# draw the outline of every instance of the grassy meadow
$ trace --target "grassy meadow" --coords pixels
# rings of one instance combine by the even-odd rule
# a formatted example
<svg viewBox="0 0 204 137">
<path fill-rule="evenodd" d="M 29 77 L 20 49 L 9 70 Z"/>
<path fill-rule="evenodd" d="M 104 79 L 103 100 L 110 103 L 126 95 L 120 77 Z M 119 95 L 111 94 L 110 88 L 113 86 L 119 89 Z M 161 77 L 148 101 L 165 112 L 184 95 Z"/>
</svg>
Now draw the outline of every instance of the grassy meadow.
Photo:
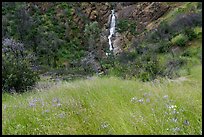
<svg viewBox="0 0 204 137">
<path fill-rule="evenodd" d="M 191 75 L 184 76 L 173 80 L 165 79 L 158 79 L 151 82 L 144 82 L 129 80 L 124 80 L 114 77 L 94 77 L 84 80 L 79 80 L 71 82 L 59 82 L 53 85 L 48 89 L 37 89 L 32 92 L 29 92 L 21 94 L 12 94 L 4 93 L 2 99 L 2 133 L 5 134 L 74 134 L 157 134 L 202 134 L 202 69 L 201 65 L 196 65 L 191 70 Z"/>
</svg>

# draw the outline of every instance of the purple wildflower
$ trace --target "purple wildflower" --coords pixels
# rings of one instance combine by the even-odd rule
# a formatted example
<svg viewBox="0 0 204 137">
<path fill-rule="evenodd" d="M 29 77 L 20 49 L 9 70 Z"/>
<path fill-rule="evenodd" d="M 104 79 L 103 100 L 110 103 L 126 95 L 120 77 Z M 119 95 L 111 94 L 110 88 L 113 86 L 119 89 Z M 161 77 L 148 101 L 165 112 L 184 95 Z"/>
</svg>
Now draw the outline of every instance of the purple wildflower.
<svg viewBox="0 0 204 137">
<path fill-rule="evenodd" d="M 59 99 L 57 98 L 53 98 L 52 102 L 53 100 L 53 103 L 57 102 L 55 103 L 59 103 Z"/>
<path fill-rule="evenodd" d="M 147 97 L 146 102 L 148 102 L 149 104 L 150 100 L 149 97 L 148 99 Z"/>
<path fill-rule="evenodd" d="M 184 120 L 183 124 L 187 126 L 191 125 L 189 124 L 191 123 L 187 120 Z"/>
<path fill-rule="evenodd" d="M 29 106 L 32 107 L 34 107 L 36 105 L 35 102 L 31 101 L 30 103 L 29 101 Z"/>
<path fill-rule="evenodd" d="M 58 98 L 54 98 L 53 101 L 53 106 L 57 106 L 58 107 L 62 105 L 59 100 Z M 58 104 L 55 104 L 56 103 Z"/>
<path fill-rule="evenodd" d="M 48 111 L 50 110 L 45 110 L 46 113 L 50 112 Z"/>
<path fill-rule="evenodd" d="M 32 107 L 36 106 L 36 102 L 39 101 L 35 98 L 29 102 L 29 106 Z"/>
<path fill-rule="evenodd" d="M 168 97 L 168 95 L 163 96 L 164 99 L 167 99 Z"/>
<path fill-rule="evenodd" d="M 63 113 L 59 114 L 60 119 L 61 118 L 64 118 L 66 116 L 64 115 L 66 114 Z"/>
</svg>

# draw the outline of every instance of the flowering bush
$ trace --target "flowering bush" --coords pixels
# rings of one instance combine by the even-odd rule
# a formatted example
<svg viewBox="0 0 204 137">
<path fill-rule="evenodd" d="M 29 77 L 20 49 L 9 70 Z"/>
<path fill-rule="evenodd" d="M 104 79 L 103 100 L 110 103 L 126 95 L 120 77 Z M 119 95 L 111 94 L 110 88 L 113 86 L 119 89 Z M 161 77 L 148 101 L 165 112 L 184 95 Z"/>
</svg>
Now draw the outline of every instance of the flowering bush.
<svg viewBox="0 0 204 137">
<path fill-rule="evenodd" d="M 6 38 L 2 40 L 2 91 L 11 91 L 22 92 L 31 87 L 34 85 L 38 78 L 38 77 L 37 73 L 32 70 L 30 66 L 31 66 L 31 63 L 30 62 L 32 58 L 32 54 L 30 54 L 26 53 L 26 51 L 23 45 L 23 44 L 16 42 L 15 40 Z"/>
</svg>

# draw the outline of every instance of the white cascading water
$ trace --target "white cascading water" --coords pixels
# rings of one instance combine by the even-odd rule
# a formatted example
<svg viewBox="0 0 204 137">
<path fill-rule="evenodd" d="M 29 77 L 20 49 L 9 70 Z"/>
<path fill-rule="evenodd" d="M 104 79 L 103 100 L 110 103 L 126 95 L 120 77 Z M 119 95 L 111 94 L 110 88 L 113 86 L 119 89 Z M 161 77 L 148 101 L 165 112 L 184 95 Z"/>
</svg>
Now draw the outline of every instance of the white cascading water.
<svg viewBox="0 0 204 137">
<path fill-rule="evenodd" d="M 114 10 L 114 9 L 110 11 L 112 11 L 111 16 L 112 16 L 111 19 L 110 32 L 109 37 L 108 35 L 109 45 L 109 50 L 112 51 L 113 49 L 111 38 L 115 32 L 115 17 L 116 19 L 115 15 Z"/>
</svg>

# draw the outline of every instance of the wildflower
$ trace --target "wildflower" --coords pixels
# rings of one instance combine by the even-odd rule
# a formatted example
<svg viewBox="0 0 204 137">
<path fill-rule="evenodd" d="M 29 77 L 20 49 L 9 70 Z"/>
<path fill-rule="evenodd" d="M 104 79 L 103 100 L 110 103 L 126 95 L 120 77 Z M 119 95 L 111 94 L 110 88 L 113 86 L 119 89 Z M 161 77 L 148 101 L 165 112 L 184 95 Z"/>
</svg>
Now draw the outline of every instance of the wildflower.
<svg viewBox="0 0 204 137">
<path fill-rule="evenodd" d="M 33 102 L 37 102 L 38 101 L 35 97 L 33 100 Z"/>
<path fill-rule="evenodd" d="M 30 103 L 29 101 L 29 106 L 32 107 L 34 107 L 36 105 L 35 102 L 31 101 Z"/>
<path fill-rule="evenodd" d="M 107 128 L 109 127 L 107 126 L 109 126 L 107 122 L 105 122 L 101 124 L 101 128 L 104 128 L 102 129 Z"/>
<path fill-rule="evenodd" d="M 59 103 L 55 106 L 61 106 L 61 103 Z"/>
<path fill-rule="evenodd" d="M 150 99 L 148 98 L 147 97 L 146 102 L 150 102 Z"/>
<path fill-rule="evenodd" d="M 50 112 L 50 110 L 46 110 L 42 112 L 42 114 Z"/>
<path fill-rule="evenodd" d="M 176 118 L 172 118 L 172 122 L 176 122 L 175 123 L 179 120 Z"/>
<path fill-rule="evenodd" d="M 34 107 L 35 106 L 37 101 L 39 101 L 35 98 L 29 102 L 29 106 L 32 107 Z"/>
<path fill-rule="evenodd" d="M 45 110 L 46 113 L 50 112 L 48 111 L 50 110 Z"/>
<path fill-rule="evenodd" d="M 187 120 L 184 120 L 183 124 L 187 126 L 191 125 L 189 124 L 191 123 Z"/>
<path fill-rule="evenodd" d="M 66 114 L 63 113 L 59 114 L 60 119 L 61 118 L 64 118 L 66 116 L 64 115 Z"/>
<path fill-rule="evenodd" d="M 177 132 L 180 131 L 180 128 L 178 127 L 174 128 L 172 128 L 173 132 Z"/>
<path fill-rule="evenodd" d="M 59 103 L 59 99 L 58 98 L 55 98 L 51 101 L 53 101 L 54 104 L 55 102 Z"/>
<path fill-rule="evenodd" d="M 143 98 L 141 99 L 138 100 L 139 103 L 143 103 L 144 99 Z"/>
<path fill-rule="evenodd" d="M 154 108 L 151 108 L 151 111 L 154 112 L 155 112 Z"/>
<path fill-rule="evenodd" d="M 134 97 L 131 99 L 131 102 L 135 102 L 137 99 L 138 98 Z"/>
<path fill-rule="evenodd" d="M 61 104 L 58 98 L 54 98 L 53 101 L 53 106 L 58 106 L 56 107 L 61 106 Z M 58 104 L 55 104 L 56 103 Z"/>
<path fill-rule="evenodd" d="M 178 114 L 180 112 L 176 111 L 176 110 L 177 109 L 173 109 L 172 114 Z"/>
<path fill-rule="evenodd" d="M 167 99 L 168 97 L 168 95 L 163 96 L 164 99 Z"/>
<path fill-rule="evenodd" d="M 171 109 L 178 107 L 175 105 L 169 105 L 171 106 L 167 105 L 168 108 Z"/>
</svg>

